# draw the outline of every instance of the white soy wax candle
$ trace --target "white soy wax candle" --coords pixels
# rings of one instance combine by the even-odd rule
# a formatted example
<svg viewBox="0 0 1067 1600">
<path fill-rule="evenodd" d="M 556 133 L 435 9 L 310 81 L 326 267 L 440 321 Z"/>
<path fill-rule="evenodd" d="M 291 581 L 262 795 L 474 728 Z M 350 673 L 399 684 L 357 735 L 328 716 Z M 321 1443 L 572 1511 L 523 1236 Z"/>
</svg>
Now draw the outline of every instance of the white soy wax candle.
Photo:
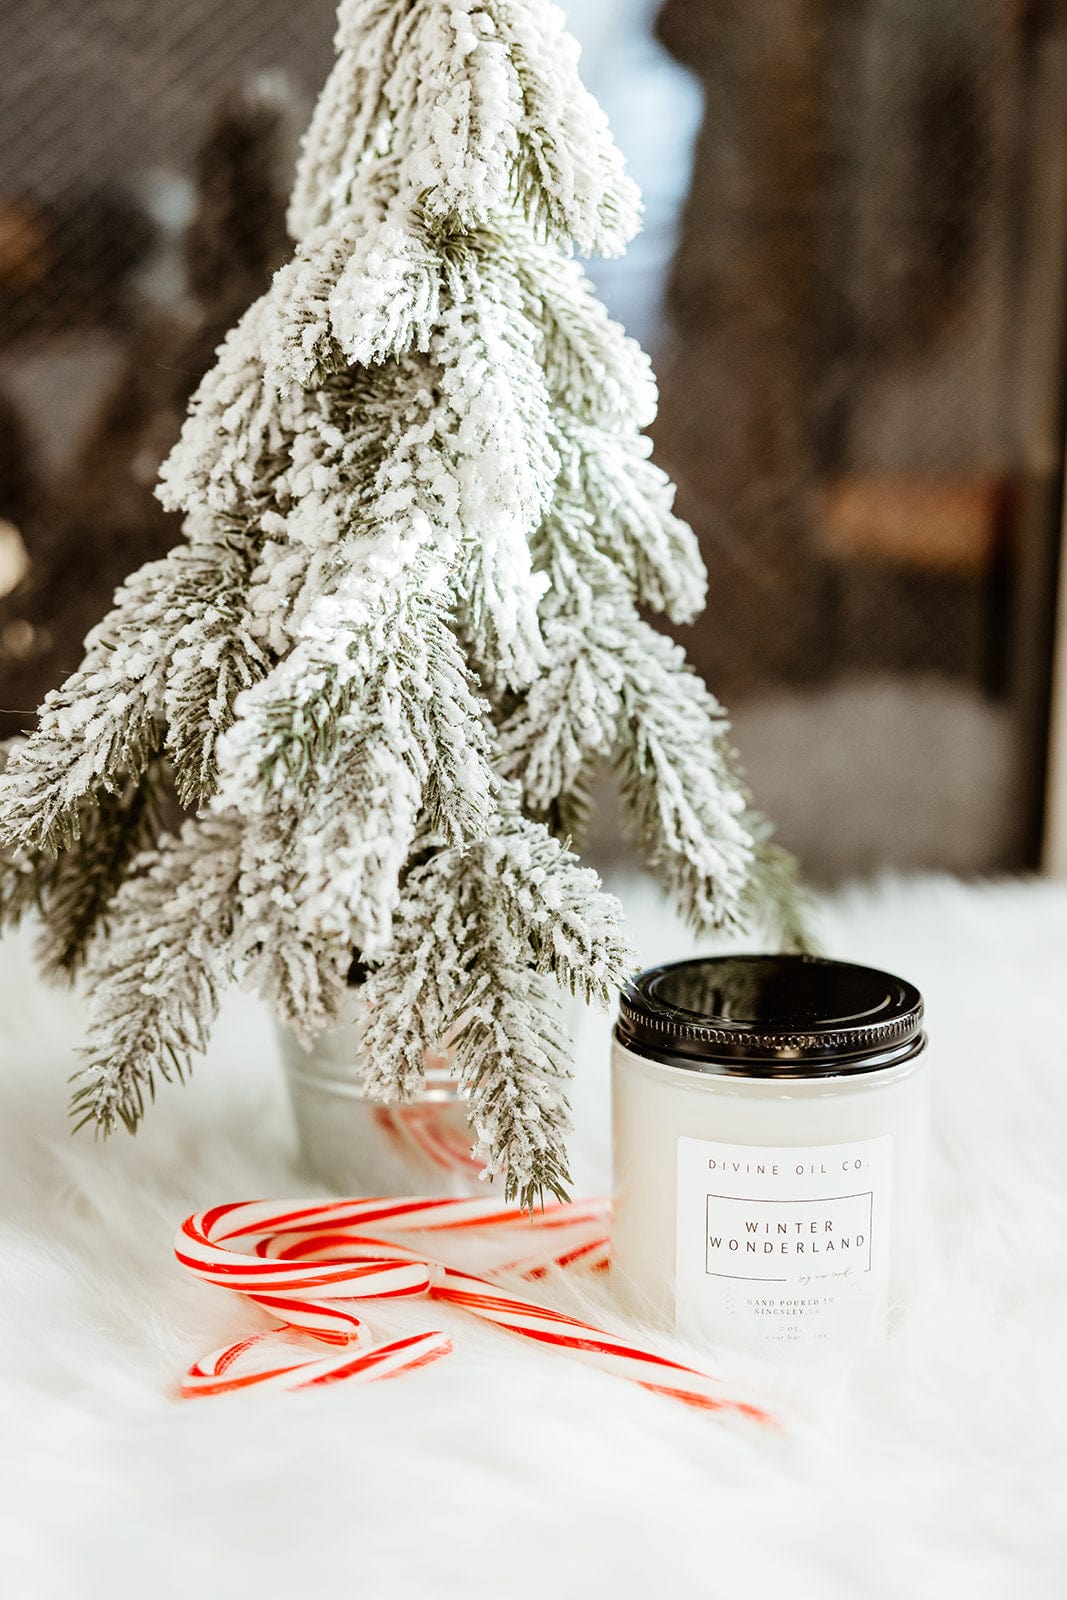
<svg viewBox="0 0 1067 1600">
<path fill-rule="evenodd" d="M 807 956 L 708 957 L 645 971 L 623 991 L 613 1053 L 614 1216 L 611 1271 L 615 1292 L 626 1307 L 709 1342 L 787 1354 L 838 1350 L 875 1332 L 905 1294 L 924 1228 L 928 1093 L 922 999 L 912 984 L 872 969 Z"/>
</svg>

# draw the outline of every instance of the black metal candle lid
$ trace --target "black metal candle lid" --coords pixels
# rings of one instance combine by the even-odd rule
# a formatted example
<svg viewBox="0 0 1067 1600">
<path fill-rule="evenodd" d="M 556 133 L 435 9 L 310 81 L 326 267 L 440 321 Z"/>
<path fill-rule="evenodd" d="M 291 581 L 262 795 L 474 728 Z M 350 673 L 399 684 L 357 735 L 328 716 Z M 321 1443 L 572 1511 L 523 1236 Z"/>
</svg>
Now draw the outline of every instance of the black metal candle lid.
<svg viewBox="0 0 1067 1600">
<path fill-rule="evenodd" d="M 909 1058 L 924 1047 L 922 996 L 912 984 L 876 969 L 810 956 L 772 955 L 734 955 L 685 961 L 646 970 L 622 990 L 616 1036 L 622 1045 L 637 1054 L 694 1071 L 752 1077 L 808 1078 L 878 1070 Z"/>
</svg>

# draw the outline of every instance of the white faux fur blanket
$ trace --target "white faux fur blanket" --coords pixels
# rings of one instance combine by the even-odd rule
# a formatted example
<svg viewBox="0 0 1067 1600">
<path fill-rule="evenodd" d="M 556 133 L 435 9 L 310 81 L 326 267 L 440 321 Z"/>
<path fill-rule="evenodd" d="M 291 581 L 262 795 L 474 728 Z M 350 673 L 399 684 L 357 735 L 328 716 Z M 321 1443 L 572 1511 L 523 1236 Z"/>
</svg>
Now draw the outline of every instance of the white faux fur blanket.
<svg viewBox="0 0 1067 1600">
<path fill-rule="evenodd" d="M 910 1600 L 1067 1595 L 1067 1195 L 1063 1179 L 1067 1126 L 1064 1014 L 1067 888 L 1043 884 L 974 887 L 930 879 L 844 894 L 825 904 L 821 935 L 830 952 L 903 971 L 927 993 L 935 1083 L 935 1260 L 904 1328 L 852 1369 L 789 1381 L 725 1357 L 717 1364 L 789 1405 L 794 1421 L 781 1436 L 692 1411 L 436 1307 L 433 1323 L 454 1333 L 457 1355 L 393 1383 L 181 1403 L 175 1385 L 190 1360 L 265 1322 L 254 1308 L 182 1275 L 170 1252 L 175 1223 L 187 1212 L 221 1200 L 317 1192 L 300 1173 L 270 1026 L 258 1008 L 240 996 L 228 1006 L 211 1052 L 189 1089 L 166 1089 L 139 1137 L 104 1145 L 66 1133 L 65 1106 L 80 1007 L 36 983 L 25 938 L 0 947 L 2 1204 L 0 1271 L 0 1594 L 7 1600 L 279 1596 L 433 1600 L 450 1596 L 706 1596 L 721 1600 Z M 607 1020 L 584 1024 L 578 1044 L 576 1175 L 583 1190 L 607 1184 Z M 623 888 L 646 959 L 684 955 L 690 943 L 643 886 Z"/>
</svg>

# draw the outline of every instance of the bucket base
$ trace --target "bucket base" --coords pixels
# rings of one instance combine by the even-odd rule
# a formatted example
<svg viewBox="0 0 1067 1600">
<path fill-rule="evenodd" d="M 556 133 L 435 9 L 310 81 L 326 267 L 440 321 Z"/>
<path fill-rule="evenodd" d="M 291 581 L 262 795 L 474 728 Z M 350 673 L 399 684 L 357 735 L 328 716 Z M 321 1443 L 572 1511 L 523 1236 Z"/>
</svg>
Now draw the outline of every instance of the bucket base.
<svg viewBox="0 0 1067 1600">
<path fill-rule="evenodd" d="M 473 1141 L 465 1104 L 447 1070 L 427 1068 L 427 1094 L 412 1102 L 385 1106 L 360 1095 L 355 1067 L 354 1028 L 346 1026 L 325 1035 L 309 1051 L 283 1029 L 282 1052 L 305 1163 L 316 1177 L 340 1194 L 361 1195 L 486 1196 L 488 1186 L 478 1178 L 483 1166 L 470 1154 Z"/>
</svg>

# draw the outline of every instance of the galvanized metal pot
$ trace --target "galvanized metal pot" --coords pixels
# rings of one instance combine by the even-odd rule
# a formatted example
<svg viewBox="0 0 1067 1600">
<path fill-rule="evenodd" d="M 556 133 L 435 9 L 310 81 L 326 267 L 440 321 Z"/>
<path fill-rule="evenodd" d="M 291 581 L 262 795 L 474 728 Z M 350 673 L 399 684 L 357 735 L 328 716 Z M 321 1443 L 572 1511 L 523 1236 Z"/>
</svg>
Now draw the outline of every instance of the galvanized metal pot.
<svg viewBox="0 0 1067 1600">
<path fill-rule="evenodd" d="M 360 1092 L 356 1013 L 359 999 L 353 998 L 350 1020 L 320 1037 L 309 1051 L 288 1030 L 282 1030 L 282 1053 L 305 1161 L 314 1175 L 339 1193 L 355 1195 L 485 1195 L 487 1187 L 478 1180 L 482 1165 L 471 1156 L 472 1141 L 466 1105 L 452 1077 L 447 1056 L 427 1056 L 425 1094 L 414 1102 L 387 1106 L 365 1099 Z"/>
</svg>

